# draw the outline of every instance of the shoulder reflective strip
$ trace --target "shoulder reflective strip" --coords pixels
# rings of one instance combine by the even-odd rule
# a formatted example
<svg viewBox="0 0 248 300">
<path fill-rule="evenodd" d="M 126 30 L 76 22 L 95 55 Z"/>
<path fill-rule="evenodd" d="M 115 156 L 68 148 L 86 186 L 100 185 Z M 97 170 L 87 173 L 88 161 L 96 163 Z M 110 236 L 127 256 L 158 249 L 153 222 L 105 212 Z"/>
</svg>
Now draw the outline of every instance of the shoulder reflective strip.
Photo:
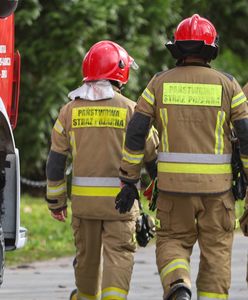
<svg viewBox="0 0 248 300">
<path fill-rule="evenodd" d="M 141 163 L 144 156 L 144 154 L 133 154 L 129 152 L 127 152 L 124 148 L 123 153 L 123 160 L 124 160 L 132 164 L 139 164 Z"/>
<path fill-rule="evenodd" d="M 232 98 L 231 108 L 234 108 L 238 106 L 247 100 L 245 94 L 242 92 L 239 93 L 239 94 Z"/>
<path fill-rule="evenodd" d="M 72 148 L 72 155 L 74 159 L 77 153 L 76 144 L 75 136 L 75 132 L 74 131 L 70 131 L 69 133 L 70 137 L 70 144 Z"/>
<path fill-rule="evenodd" d="M 92 106 L 88 107 L 74 107 L 72 110 L 72 128 L 96 127 L 107 127 L 123 129 L 126 127 L 126 121 L 127 109 L 125 108 L 106 106 Z"/>
<path fill-rule="evenodd" d="M 127 296 L 128 292 L 124 290 L 118 288 L 112 287 L 107 288 L 103 289 L 102 294 L 102 300 L 109 300 L 114 299 L 119 300 L 123 300 L 127 299 Z"/>
<path fill-rule="evenodd" d="M 248 168 L 248 161 L 247 157 L 246 159 L 241 157 L 241 160 L 243 164 L 244 168 Z"/>
<path fill-rule="evenodd" d="M 60 121 L 58 120 L 60 119 L 57 119 L 54 125 L 54 129 L 60 134 L 63 134 L 61 133 L 65 130 L 64 129 Z"/>
<path fill-rule="evenodd" d="M 184 259 L 177 259 L 173 260 L 162 269 L 160 273 L 161 280 L 163 283 L 163 280 L 167 275 L 175 270 L 180 269 L 184 269 L 189 272 L 190 272 L 190 267 L 188 261 Z"/>
<path fill-rule="evenodd" d="M 223 127 L 225 120 L 225 112 L 223 111 L 218 111 L 216 124 L 215 135 L 215 154 L 223 154 L 224 146 L 224 131 Z"/>
<path fill-rule="evenodd" d="M 141 96 L 151 105 L 153 105 L 155 100 L 154 95 L 150 92 L 148 88 L 146 88 L 143 92 Z"/>
<path fill-rule="evenodd" d="M 226 294 L 211 293 L 205 292 L 198 292 L 198 298 L 196 299 L 201 300 L 213 300 L 228 299 L 228 295 Z"/>
<path fill-rule="evenodd" d="M 47 195 L 50 196 L 57 196 L 63 194 L 66 190 L 66 183 L 64 183 L 58 186 L 47 186 Z"/>
<path fill-rule="evenodd" d="M 213 164 L 217 164 L 230 163 L 231 161 L 231 154 L 224 154 L 220 155 L 214 154 L 202 154 L 196 153 L 198 154 L 184 153 L 176 153 L 172 152 L 168 153 L 163 152 L 159 152 L 158 156 L 158 160 L 162 162 L 168 162 L 189 163 L 196 163 Z"/>
<path fill-rule="evenodd" d="M 72 186 L 72 195 L 79 196 L 93 196 L 98 197 L 96 196 L 103 197 L 114 197 L 120 192 L 120 188 L 116 187 L 84 187 L 73 185 Z"/>
<path fill-rule="evenodd" d="M 231 174 L 232 172 L 231 164 L 213 164 L 215 165 L 207 164 L 192 164 L 194 163 L 186 164 L 174 163 L 158 162 L 158 172 L 174 173 L 195 174 L 224 174 Z"/>
<path fill-rule="evenodd" d="M 72 179 L 72 183 L 73 185 L 82 186 L 86 186 L 91 187 L 89 186 L 112 187 L 120 187 L 120 179 L 117 177 L 73 177 Z"/>
<path fill-rule="evenodd" d="M 166 104 L 183 105 L 206 106 L 220 107 L 222 99 L 222 86 L 217 84 L 207 84 L 185 83 L 163 83 L 163 103 Z"/>
<path fill-rule="evenodd" d="M 167 130 L 168 118 L 167 110 L 165 107 L 164 109 L 160 109 L 160 116 L 162 123 L 163 127 L 162 136 L 161 145 L 162 143 L 162 149 L 164 152 L 168 152 L 169 151 L 168 136 Z"/>
<path fill-rule="evenodd" d="M 101 292 L 100 292 L 96 295 L 94 296 L 82 293 L 78 291 L 77 296 L 77 300 L 101 300 Z"/>
</svg>

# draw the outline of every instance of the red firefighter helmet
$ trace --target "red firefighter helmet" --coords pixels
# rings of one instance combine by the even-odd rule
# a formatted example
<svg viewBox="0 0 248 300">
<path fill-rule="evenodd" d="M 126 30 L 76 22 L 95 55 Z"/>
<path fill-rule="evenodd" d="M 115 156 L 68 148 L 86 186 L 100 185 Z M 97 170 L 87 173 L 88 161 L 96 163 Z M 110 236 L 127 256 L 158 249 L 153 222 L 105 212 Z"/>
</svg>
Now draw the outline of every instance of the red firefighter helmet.
<svg viewBox="0 0 248 300">
<path fill-rule="evenodd" d="M 135 68 L 137 66 L 135 63 L 133 58 L 128 54 L 126 50 L 116 43 L 110 41 L 104 40 L 106 41 L 101 41 L 93 45 L 85 56 L 83 60 L 82 65 L 83 81 L 92 81 L 105 79 L 110 80 L 117 81 L 123 84 L 127 83 L 129 76 L 129 70 L 131 66 Z"/>
<path fill-rule="evenodd" d="M 166 44 L 167 47 L 175 58 L 180 58 L 185 57 L 191 55 L 196 55 L 205 58 L 209 60 L 216 58 L 218 51 L 218 36 L 215 28 L 213 24 L 208 20 L 204 18 L 199 16 L 198 14 L 195 14 L 191 17 L 187 18 L 180 22 L 178 26 L 174 35 L 174 41 Z"/>
<path fill-rule="evenodd" d="M 203 41 L 207 45 L 211 45 L 215 47 L 216 37 L 217 39 L 217 33 L 215 28 L 213 24 L 208 20 L 199 16 L 198 14 L 194 14 L 193 16 L 185 19 L 179 24 L 177 28 L 174 37 L 175 35 L 175 41 L 186 41 L 184 40 Z"/>
</svg>

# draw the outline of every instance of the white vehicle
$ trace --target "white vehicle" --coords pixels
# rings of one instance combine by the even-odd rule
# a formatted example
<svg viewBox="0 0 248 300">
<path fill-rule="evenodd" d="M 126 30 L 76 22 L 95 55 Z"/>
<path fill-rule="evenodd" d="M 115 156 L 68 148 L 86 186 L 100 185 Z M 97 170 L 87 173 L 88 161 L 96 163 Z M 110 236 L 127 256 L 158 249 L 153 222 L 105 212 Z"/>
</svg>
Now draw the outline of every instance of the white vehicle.
<svg viewBox="0 0 248 300">
<path fill-rule="evenodd" d="M 20 54 L 14 51 L 14 11 L 18 4 L 18 0 L 0 0 L 0 286 L 3 279 L 4 261 L 5 251 L 15 250 L 24 246 L 27 239 L 26 229 L 20 226 L 20 173 L 19 154 L 18 150 L 15 146 L 13 131 L 16 125 L 18 108 L 19 94 L 20 68 Z"/>
</svg>

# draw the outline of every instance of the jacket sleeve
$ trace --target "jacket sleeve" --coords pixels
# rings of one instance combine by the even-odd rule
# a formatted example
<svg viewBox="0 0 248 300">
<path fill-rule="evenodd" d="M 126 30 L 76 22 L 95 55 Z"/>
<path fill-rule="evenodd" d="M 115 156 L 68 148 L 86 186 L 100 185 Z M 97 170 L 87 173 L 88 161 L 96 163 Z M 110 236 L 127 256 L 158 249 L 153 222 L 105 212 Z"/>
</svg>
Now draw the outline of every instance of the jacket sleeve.
<svg viewBox="0 0 248 300">
<path fill-rule="evenodd" d="M 158 133 L 154 126 L 152 126 L 149 132 L 149 134 L 146 140 L 144 156 L 144 164 L 145 168 L 149 175 L 151 179 L 155 179 L 157 176 L 157 159 L 159 142 Z"/>
<path fill-rule="evenodd" d="M 120 169 L 120 178 L 122 181 L 135 183 L 138 182 L 143 161 L 145 153 L 145 149 L 146 141 L 149 135 L 149 131 L 154 119 L 155 113 L 155 108 L 156 104 L 153 86 L 154 79 L 152 79 L 140 97 L 134 113 L 128 125 L 122 159 Z"/>
<path fill-rule="evenodd" d="M 46 168 L 47 184 L 47 191 L 46 198 L 48 205 L 49 209 L 54 210 L 59 209 L 66 206 L 67 201 L 67 197 L 66 180 L 65 171 L 67 156 L 69 152 L 69 144 L 68 139 L 66 135 L 65 124 L 66 126 L 65 110 L 66 109 L 62 108 L 52 130 L 51 143 L 51 148 L 48 156 Z"/>
<path fill-rule="evenodd" d="M 235 131 L 239 140 L 240 146 L 241 159 L 246 174 L 248 177 L 248 105 L 246 96 L 238 83 L 234 78 L 233 80 L 233 92 L 231 106 L 231 122 L 233 125 L 235 129 Z"/>
</svg>

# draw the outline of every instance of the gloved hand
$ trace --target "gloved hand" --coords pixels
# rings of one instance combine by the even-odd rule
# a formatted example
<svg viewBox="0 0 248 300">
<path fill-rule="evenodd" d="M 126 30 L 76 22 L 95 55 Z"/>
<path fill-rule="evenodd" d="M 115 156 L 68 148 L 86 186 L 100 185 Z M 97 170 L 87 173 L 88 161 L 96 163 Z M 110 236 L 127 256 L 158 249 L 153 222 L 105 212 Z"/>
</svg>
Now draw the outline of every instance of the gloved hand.
<svg viewBox="0 0 248 300">
<path fill-rule="evenodd" d="M 65 222 L 65 221 L 67 217 L 67 207 L 61 207 L 63 208 L 54 209 L 50 209 L 51 211 L 51 216 L 55 219 L 61 222 Z"/>
<path fill-rule="evenodd" d="M 149 202 L 149 210 L 154 211 L 156 209 L 156 205 L 158 196 L 157 179 L 156 177 L 155 179 L 151 181 L 151 182 L 146 189 L 143 194 L 147 199 Z"/>
<path fill-rule="evenodd" d="M 125 213 L 130 211 L 134 203 L 135 199 L 139 200 L 139 194 L 135 184 L 133 183 L 128 183 L 124 182 L 124 184 L 121 190 L 116 197 L 115 202 L 115 208 L 121 213 Z"/>
<path fill-rule="evenodd" d="M 246 208 L 243 214 L 239 220 L 240 224 L 240 227 L 244 235 L 244 236 L 248 236 L 248 208 Z"/>
</svg>

